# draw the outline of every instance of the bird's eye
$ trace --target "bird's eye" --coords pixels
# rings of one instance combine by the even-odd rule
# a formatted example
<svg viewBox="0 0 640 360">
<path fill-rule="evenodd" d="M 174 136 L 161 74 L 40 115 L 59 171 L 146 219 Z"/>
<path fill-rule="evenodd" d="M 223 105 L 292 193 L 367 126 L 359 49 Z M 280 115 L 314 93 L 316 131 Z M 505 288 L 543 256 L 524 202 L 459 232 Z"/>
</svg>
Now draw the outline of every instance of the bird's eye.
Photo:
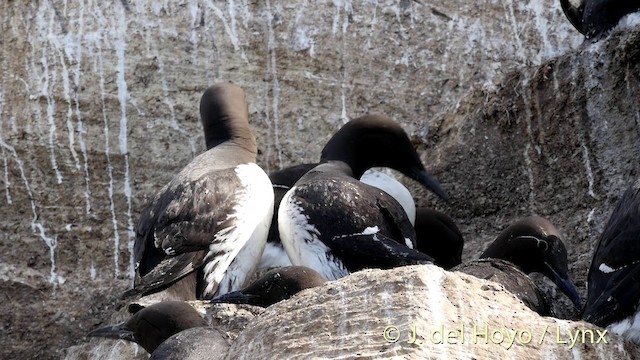
<svg viewBox="0 0 640 360">
<path fill-rule="evenodd" d="M 545 252 L 549 249 L 549 245 L 547 241 L 538 239 L 537 246 L 541 251 Z"/>
</svg>

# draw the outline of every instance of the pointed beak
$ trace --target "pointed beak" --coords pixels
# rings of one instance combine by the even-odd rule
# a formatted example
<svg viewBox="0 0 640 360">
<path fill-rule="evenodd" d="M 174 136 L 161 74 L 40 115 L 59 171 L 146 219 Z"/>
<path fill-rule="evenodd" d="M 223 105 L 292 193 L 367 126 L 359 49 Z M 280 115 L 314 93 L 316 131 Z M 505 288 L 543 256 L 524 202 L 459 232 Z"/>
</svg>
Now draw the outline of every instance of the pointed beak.
<svg viewBox="0 0 640 360">
<path fill-rule="evenodd" d="M 437 196 L 446 201 L 449 199 L 449 196 L 445 190 L 441 186 L 439 182 L 431 175 L 424 170 L 414 169 L 412 171 L 412 175 L 411 177 L 415 180 L 419 182 L 428 189 L 435 193 Z"/>
<path fill-rule="evenodd" d="M 579 7 L 573 6 L 569 0 L 560 0 L 561 7 L 565 15 L 569 21 L 581 34 L 585 35 L 585 30 L 582 21 L 584 10 L 584 1 Z"/>
<path fill-rule="evenodd" d="M 256 302 L 252 301 L 260 297 L 256 295 L 251 295 L 245 294 L 240 291 L 234 291 L 217 297 L 211 300 L 211 303 L 222 303 L 245 304 L 253 304 Z"/>
<path fill-rule="evenodd" d="M 545 261 L 545 265 L 552 275 L 552 280 L 560 289 L 572 302 L 576 307 L 577 309 L 581 309 L 581 301 L 576 289 L 573 283 L 569 278 L 568 274 L 560 274 L 556 271 Z"/>
<path fill-rule="evenodd" d="M 100 337 L 114 339 L 121 339 L 130 341 L 134 341 L 134 332 L 129 329 L 125 327 L 125 322 L 118 324 L 99 328 L 90 332 L 85 336 L 90 337 Z"/>
</svg>

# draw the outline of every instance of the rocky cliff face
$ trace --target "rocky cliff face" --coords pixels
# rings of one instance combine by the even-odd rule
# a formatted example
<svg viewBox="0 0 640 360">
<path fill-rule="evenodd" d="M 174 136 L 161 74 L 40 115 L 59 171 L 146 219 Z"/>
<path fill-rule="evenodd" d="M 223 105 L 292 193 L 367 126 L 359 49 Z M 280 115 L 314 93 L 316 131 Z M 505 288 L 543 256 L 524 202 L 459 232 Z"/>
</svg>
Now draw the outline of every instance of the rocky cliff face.
<svg viewBox="0 0 640 360">
<path fill-rule="evenodd" d="M 625 347 L 619 338 L 590 324 L 538 316 L 499 285 L 459 273 L 450 273 L 433 266 L 412 266 L 387 271 L 366 270 L 313 291 L 308 290 L 289 300 L 270 307 L 245 328 L 233 343 L 226 359 L 285 358 L 395 358 L 416 359 L 439 358 L 464 359 L 494 359 L 499 358 L 522 359 L 596 359 L 600 357 L 620 359 L 633 359 L 638 355 L 632 344 Z"/>
<path fill-rule="evenodd" d="M 304 290 L 292 298 L 273 305 L 260 313 L 249 306 L 218 304 L 212 306 L 196 302 L 191 304 L 204 312 L 212 327 L 222 330 L 231 345 L 210 344 L 216 351 L 205 351 L 207 359 L 269 359 L 352 358 L 375 359 L 386 358 L 425 359 L 429 358 L 476 359 L 508 358 L 513 359 L 636 359 L 640 354 L 636 346 L 625 342 L 615 335 L 588 323 L 543 317 L 532 311 L 499 284 L 456 272 L 448 272 L 431 265 L 403 267 L 391 270 L 364 270 L 318 288 Z M 146 352 L 131 343 L 97 339 L 69 349 L 66 360 L 93 359 L 115 360 L 120 359 L 146 358 Z M 193 340 L 185 337 L 180 349 L 193 349 Z M 230 326 L 221 321 L 224 317 L 236 326 Z"/>
<path fill-rule="evenodd" d="M 603 43 L 580 46 L 581 37 L 572 30 L 555 1 L 505 2 L 349 1 L 317 2 L 303 1 L 170 1 L 152 2 L 123 0 L 116 3 L 51 1 L 24 2 L 6 1 L 0 4 L 2 29 L 0 63 L 0 198 L 3 217 L 0 221 L 0 284 L 2 290 L 0 352 L 3 358 L 58 358 L 62 350 L 111 315 L 113 299 L 132 284 L 131 250 L 137 216 L 148 198 L 204 147 L 198 116 L 198 98 L 208 85 L 225 78 L 245 87 L 250 101 L 251 120 L 260 145 L 259 163 L 269 170 L 299 162 L 316 160 L 324 141 L 347 120 L 367 112 L 384 112 L 403 124 L 422 153 L 425 162 L 453 197 L 450 203 L 442 204 L 421 189 L 412 187 L 419 204 L 434 206 L 454 216 L 467 240 L 464 258 L 474 258 L 512 219 L 533 213 L 549 217 L 567 237 L 571 272 L 582 292 L 592 247 L 618 196 L 638 173 L 639 70 L 637 29 L 629 25 Z"/>
</svg>

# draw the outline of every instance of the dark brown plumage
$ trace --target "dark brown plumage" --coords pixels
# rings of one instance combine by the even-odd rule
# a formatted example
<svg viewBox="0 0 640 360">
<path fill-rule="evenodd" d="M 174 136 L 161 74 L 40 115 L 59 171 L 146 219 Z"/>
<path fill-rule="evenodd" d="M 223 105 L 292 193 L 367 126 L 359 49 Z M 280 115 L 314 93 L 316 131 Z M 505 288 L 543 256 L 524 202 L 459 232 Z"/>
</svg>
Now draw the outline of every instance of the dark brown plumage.
<svg viewBox="0 0 640 360">
<path fill-rule="evenodd" d="M 129 311 L 132 315 L 128 320 L 119 324 L 104 327 L 94 330 L 86 335 L 90 337 L 99 337 L 128 340 L 136 343 L 143 347 L 147 352 L 152 353 L 162 343 L 173 335 L 190 328 L 207 326 L 207 323 L 193 307 L 186 302 L 178 301 L 165 301 L 146 307 L 136 304 L 129 305 Z"/>
<path fill-rule="evenodd" d="M 452 218 L 445 214 L 436 210 L 422 207 L 416 209 L 416 220 L 414 226 L 416 234 L 416 249 L 432 257 L 435 264 L 445 269 L 449 269 L 461 263 L 464 240 L 462 235 Z"/>
<path fill-rule="evenodd" d="M 312 269 L 301 266 L 289 266 L 271 270 L 263 276 L 243 289 L 239 291 L 228 293 L 212 300 L 213 303 L 240 303 L 266 307 L 289 298 L 302 290 L 323 285 L 326 281 L 319 273 Z"/>
<path fill-rule="evenodd" d="M 491 277 L 497 280 L 503 280 L 505 288 L 516 295 L 533 310 L 543 315 L 548 315 L 549 309 L 548 303 L 544 299 L 544 295 L 526 274 L 533 272 L 539 272 L 546 276 L 556 284 L 570 299 L 576 306 L 580 307 L 580 300 L 576 290 L 568 275 L 567 258 L 567 252 L 558 230 L 547 220 L 538 216 L 531 216 L 520 220 L 506 228 L 497 238 L 483 253 L 478 260 L 455 267 L 451 271 L 461 271 L 480 278 L 486 278 Z"/>
<path fill-rule="evenodd" d="M 207 145 L 210 149 L 196 157 L 156 194 L 143 210 L 138 224 L 134 252 L 136 267 L 136 280 L 133 289 L 126 293 L 125 297 L 138 294 L 145 295 L 165 290 L 166 298 L 180 300 L 190 300 L 198 298 L 211 298 L 216 295 L 239 289 L 257 266 L 259 259 L 255 259 L 255 253 L 261 253 L 264 246 L 273 209 L 273 192 L 267 174 L 255 164 L 257 151 L 256 141 L 250 130 L 248 119 L 248 108 L 244 91 L 238 86 L 231 83 L 220 83 L 207 89 L 201 98 L 200 109 Z"/>
</svg>

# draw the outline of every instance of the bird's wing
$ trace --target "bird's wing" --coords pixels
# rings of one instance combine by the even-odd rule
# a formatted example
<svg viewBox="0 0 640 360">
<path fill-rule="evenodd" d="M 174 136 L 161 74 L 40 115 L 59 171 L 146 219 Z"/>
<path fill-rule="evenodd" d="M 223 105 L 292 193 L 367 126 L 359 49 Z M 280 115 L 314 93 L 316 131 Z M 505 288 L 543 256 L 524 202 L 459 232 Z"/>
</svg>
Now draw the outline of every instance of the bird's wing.
<svg viewBox="0 0 640 360">
<path fill-rule="evenodd" d="M 359 234 L 345 235 L 335 238 L 327 244 L 333 254 L 340 258 L 345 266 L 352 271 L 368 268 L 391 268 L 400 266 L 432 263 L 433 259 L 429 256 L 400 243 L 382 234 L 377 233 L 375 234 Z"/>
<path fill-rule="evenodd" d="M 140 278 L 136 285 L 146 288 L 148 293 L 170 284 L 202 266 L 207 250 L 215 253 L 229 251 L 224 247 L 224 236 L 215 237 L 218 232 L 235 227 L 234 207 L 238 180 L 233 169 L 211 171 L 196 179 L 171 183 L 146 207 L 141 216 L 137 231 L 138 236 L 134 248 L 135 259 Z"/>
<path fill-rule="evenodd" d="M 589 272 L 588 283 L 588 296 L 582 318 L 598 325 L 607 325 L 632 314 L 637 307 L 640 299 L 640 191 L 633 187 L 626 191 L 614 210 L 598 242 Z"/>
</svg>

